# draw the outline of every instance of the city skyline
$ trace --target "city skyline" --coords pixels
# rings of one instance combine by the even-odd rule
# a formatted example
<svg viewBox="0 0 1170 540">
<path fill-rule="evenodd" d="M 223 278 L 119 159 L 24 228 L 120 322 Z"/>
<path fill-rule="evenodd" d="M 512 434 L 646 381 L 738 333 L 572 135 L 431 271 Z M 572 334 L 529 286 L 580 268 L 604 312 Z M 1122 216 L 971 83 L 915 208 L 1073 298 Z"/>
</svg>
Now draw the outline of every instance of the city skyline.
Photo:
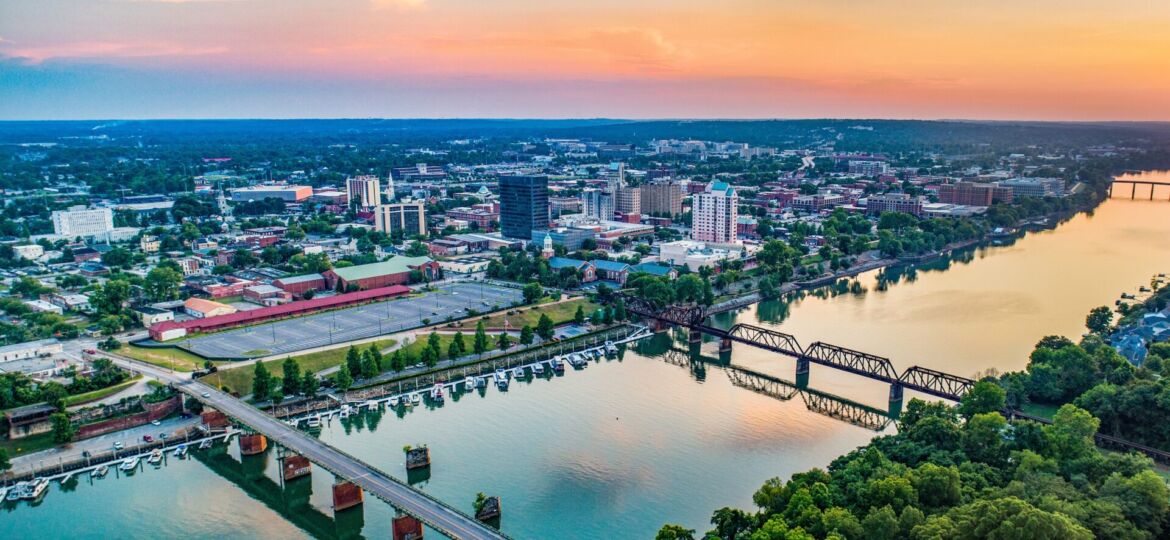
<svg viewBox="0 0 1170 540">
<path fill-rule="evenodd" d="M 619 118 L 797 118 L 822 117 L 1083 120 L 1170 120 L 1170 75 L 1162 68 L 1170 52 L 1170 37 L 1160 30 L 1170 24 L 1170 5 L 1128 0 L 1109 6 L 1083 1 L 1035 1 L 1025 5 L 999 0 L 964 6 L 917 0 L 855 4 L 745 1 L 722 3 L 653 1 L 636 5 L 607 1 L 587 4 L 494 2 L 489 5 L 459 0 L 362 0 L 277 2 L 273 0 L 118 0 L 21 2 L 2 0 L 0 8 L 0 119 L 400 117 Z"/>
</svg>

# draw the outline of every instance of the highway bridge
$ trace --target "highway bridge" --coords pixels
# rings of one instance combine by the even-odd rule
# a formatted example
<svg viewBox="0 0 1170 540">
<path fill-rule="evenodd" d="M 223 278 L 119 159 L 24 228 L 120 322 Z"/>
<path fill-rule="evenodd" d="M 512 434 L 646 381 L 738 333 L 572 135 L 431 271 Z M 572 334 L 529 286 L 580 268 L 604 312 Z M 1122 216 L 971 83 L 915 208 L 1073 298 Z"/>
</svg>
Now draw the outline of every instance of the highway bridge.
<svg viewBox="0 0 1170 540">
<path fill-rule="evenodd" d="M 161 381 L 236 420 L 288 449 L 301 455 L 340 478 L 349 481 L 367 492 L 451 538 L 462 540 L 493 540 L 508 539 L 506 535 L 451 506 L 390 476 L 369 464 L 322 442 L 278 420 L 241 400 L 208 385 L 151 365 L 111 355 L 106 356 L 124 368 L 144 373 Z"/>
</svg>

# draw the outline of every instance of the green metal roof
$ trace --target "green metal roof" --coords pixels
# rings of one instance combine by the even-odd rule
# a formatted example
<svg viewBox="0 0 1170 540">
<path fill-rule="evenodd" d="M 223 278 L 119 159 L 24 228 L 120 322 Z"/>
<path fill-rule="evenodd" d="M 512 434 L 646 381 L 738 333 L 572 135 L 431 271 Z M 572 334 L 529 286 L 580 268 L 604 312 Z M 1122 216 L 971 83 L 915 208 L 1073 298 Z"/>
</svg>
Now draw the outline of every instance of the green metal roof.
<svg viewBox="0 0 1170 540">
<path fill-rule="evenodd" d="M 399 255 L 383 262 L 333 269 L 335 274 L 346 281 L 352 281 L 393 274 L 406 273 L 410 272 L 412 268 L 433 261 L 427 256 L 412 257 Z"/>
</svg>

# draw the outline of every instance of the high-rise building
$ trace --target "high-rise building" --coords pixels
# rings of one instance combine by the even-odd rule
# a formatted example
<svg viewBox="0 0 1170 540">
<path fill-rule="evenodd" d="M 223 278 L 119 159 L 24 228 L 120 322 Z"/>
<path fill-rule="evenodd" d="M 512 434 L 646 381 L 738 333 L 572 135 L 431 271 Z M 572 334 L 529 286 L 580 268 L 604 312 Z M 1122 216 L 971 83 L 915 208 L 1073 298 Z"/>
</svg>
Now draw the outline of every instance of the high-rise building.
<svg viewBox="0 0 1170 540">
<path fill-rule="evenodd" d="M 381 202 L 380 185 L 380 181 L 376 176 L 368 175 L 347 178 L 346 183 L 346 192 L 349 205 L 361 208 L 370 208 L 378 206 Z"/>
<path fill-rule="evenodd" d="M 87 209 L 82 206 L 74 206 L 65 211 L 52 211 L 51 218 L 56 235 L 69 238 L 79 237 L 93 237 L 106 235 L 114 229 L 112 209 L 108 208 Z"/>
<path fill-rule="evenodd" d="M 683 190 L 681 184 L 674 182 L 659 182 L 639 186 L 641 210 L 645 214 L 675 216 L 682 214 Z"/>
<path fill-rule="evenodd" d="M 596 189 L 584 189 L 581 195 L 584 209 L 584 213 L 587 218 L 601 220 L 612 220 L 615 207 L 614 204 L 614 197 L 607 191 Z"/>
<path fill-rule="evenodd" d="M 614 207 L 615 211 L 627 215 L 639 215 L 642 213 L 641 204 L 641 192 L 639 188 L 621 187 L 616 194 Z"/>
<path fill-rule="evenodd" d="M 505 237 L 529 240 L 533 229 L 547 229 L 549 225 L 548 176 L 499 176 L 500 200 L 500 218 L 501 232 Z"/>
<path fill-rule="evenodd" d="M 375 229 L 388 235 L 394 236 L 398 232 L 404 237 L 426 234 L 425 202 L 421 200 L 407 200 L 403 202 L 379 205 L 375 209 Z"/>
<path fill-rule="evenodd" d="M 695 194 L 693 198 L 692 239 L 699 241 L 728 244 L 736 242 L 738 210 L 738 196 L 734 189 L 728 184 L 723 182 L 711 182 L 703 193 Z"/>
</svg>

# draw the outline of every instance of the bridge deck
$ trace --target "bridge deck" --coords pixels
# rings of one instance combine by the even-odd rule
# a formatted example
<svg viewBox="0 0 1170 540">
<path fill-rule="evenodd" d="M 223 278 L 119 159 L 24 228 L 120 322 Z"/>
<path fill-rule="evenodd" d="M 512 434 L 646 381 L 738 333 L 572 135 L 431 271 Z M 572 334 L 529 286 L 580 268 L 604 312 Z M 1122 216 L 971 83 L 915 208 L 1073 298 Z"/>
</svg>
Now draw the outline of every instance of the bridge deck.
<svg viewBox="0 0 1170 540">
<path fill-rule="evenodd" d="M 128 361 L 119 357 L 110 357 L 121 363 L 131 363 L 133 368 L 170 383 L 176 388 L 209 406 L 218 410 L 268 437 L 274 442 L 304 456 L 314 463 L 339 477 L 354 483 L 365 491 L 416 518 L 450 538 L 473 540 L 496 540 L 509 538 L 504 534 L 445 503 L 424 493 L 364 462 L 291 427 L 244 402 L 201 382 L 190 380 L 149 365 Z"/>
</svg>

